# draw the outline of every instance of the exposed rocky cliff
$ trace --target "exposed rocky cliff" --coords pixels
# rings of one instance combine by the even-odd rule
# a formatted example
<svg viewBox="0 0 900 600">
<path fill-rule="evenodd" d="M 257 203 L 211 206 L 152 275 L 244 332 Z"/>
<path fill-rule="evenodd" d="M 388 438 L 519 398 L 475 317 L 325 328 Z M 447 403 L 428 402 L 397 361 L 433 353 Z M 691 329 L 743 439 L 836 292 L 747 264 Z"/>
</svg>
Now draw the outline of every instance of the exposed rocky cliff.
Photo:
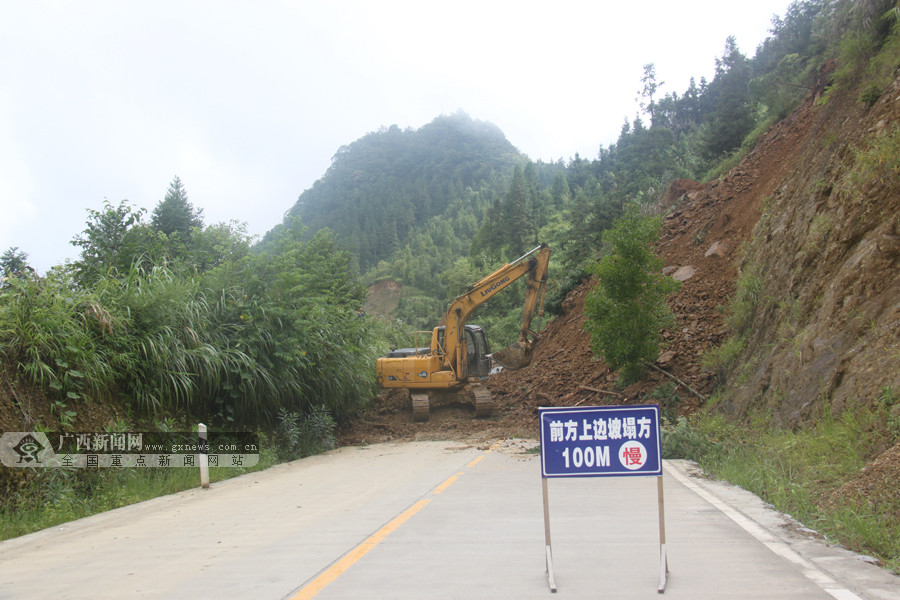
<svg viewBox="0 0 900 600">
<path fill-rule="evenodd" d="M 829 402 L 837 412 L 855 403 L 868 402 L 900 390 L 900 185 L 900 73 L 895 70 L 895 81 L 870 108 L 848 93 L 836 93 L 822 101 L 819 95 L 811 96 L 806 105 L 770 134 L 777 137 L 798 122 L 804 123 L 793 154 L 785 156 L 775 190 L 759 199 L 760 217 L 739 260 L 740 289 L 748 311 L 741 324 L 746 347 L 728 381 L 726 400 L 728 408 L 742 414 L 751 406 L 765 404 L 789 426 L 816 417 Z"/>
</svg>

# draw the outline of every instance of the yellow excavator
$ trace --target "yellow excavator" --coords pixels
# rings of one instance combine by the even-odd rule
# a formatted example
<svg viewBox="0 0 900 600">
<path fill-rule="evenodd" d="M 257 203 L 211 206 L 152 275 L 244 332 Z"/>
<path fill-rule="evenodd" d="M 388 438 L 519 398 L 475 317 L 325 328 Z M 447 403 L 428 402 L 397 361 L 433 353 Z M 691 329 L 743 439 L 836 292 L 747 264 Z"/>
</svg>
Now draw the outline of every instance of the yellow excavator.
<svg viewBox="0 0 900 600">
<path fill-rule="evenodd" d="M 467 292 L 452 300 L 440 326 L 429 332 L 416 332 L 415 347 L 398 349 L 377 360 L 376 369 L 377 382 L 383 389 L 407 389 L 412 404 L 414 421 L 428 421 L 431 405 L 458 402 L 474 404 L 477 417 L 490 417 L 493 413 L 493 401 L 489 390 L 481 384 L 491 373 L 494 363 L 511 370 L 522 368 L 531 363 L 533 346 L 540 335 L 530 328 L 535 311 L 542 318 L 550 252 L 546 243 L 541 245 L 469 286 Z M 502 351 L 491 354 L 483 328 L 466 323 L 472 312 L 479 306 L 527 274 L 527 287 L 521 331 L 517 341 Z M 419 347 L 419 335 L 430 336 L 430 345 Z"/>
</svg>

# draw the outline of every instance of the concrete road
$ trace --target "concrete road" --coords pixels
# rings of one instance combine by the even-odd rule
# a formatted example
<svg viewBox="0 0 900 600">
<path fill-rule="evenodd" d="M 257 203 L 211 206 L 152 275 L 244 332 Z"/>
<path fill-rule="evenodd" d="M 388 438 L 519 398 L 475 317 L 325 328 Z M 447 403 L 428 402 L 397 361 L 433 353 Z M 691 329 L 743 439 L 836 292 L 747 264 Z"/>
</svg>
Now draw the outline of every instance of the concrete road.
<svg viewBox="0 0 900 600">
<path fill-rule="evenodd" d="M 538 456 L 524 452 L 538 444 L 519 440 L 481 449 L 447 441 L 346 448 L 199 489 L 161 498 L 0 543 L 0 599 L 61 598 L 167 598 L 340 599 L 607 598 L 900 599 L 900 579 L 848 552 L 792 531 L 789 521 L 743 490 L 692 476 L 690 463 L 667 462 L 663 479 L 669 573 L 664 596 L 659 596 L 659 534 L 656 478 L 554 479 L 548 483 L 556 595 L 550 592 L 545 571 L 543 504 Z"/>
</svg>

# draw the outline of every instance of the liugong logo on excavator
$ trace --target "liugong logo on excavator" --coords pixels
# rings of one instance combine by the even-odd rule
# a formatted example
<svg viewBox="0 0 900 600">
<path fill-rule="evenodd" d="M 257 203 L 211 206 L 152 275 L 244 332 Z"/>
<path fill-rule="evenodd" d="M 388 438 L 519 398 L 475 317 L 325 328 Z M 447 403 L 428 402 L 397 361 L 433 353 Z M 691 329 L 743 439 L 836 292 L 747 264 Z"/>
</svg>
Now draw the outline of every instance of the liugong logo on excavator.
<svg viewBox="0 0 900 600">
<path fill-rule="evenodd" d="M 502 285 L 508 283 L 510 280 L 510 276 L 507 276 L 497 281 L 492 284 L 487 288 L 481 291 L 480 294 L 482 297 L 490 293 L 495 290 Z"/>
</svg>

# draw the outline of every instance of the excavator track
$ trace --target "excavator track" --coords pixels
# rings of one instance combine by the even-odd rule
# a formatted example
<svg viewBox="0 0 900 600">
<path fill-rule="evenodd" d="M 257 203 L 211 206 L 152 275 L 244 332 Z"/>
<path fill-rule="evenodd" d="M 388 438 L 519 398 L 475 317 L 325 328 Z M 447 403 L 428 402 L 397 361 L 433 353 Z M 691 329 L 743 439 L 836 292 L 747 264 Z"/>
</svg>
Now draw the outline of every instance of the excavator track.
<svg viewBox="0 0 900 600">
<path fill-rule="evenodd" d="M 419 422 L 424 422 L 429 420 L 430 416 L 429 398 L 427 393 L 411 393 L 411 398 L 414 421 Z"/>
<path fill-rule="evenodd" d="M 472 389 L 477 418 L 485 418 L 493 416 L 494 406 L 494 402 L 490 392 L 487 388 L 480 386 L 475 386 Z"/>
</svg>

